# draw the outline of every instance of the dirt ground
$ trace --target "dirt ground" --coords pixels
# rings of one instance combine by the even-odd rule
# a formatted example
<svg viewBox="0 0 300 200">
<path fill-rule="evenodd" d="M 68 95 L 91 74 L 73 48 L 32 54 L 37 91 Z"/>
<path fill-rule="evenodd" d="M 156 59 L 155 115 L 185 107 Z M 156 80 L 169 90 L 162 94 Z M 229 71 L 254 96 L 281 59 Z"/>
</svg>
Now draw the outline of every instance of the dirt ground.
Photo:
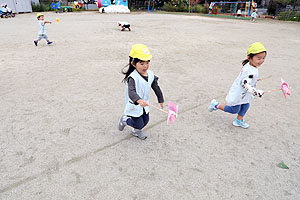
<svg viewBox="0 0 300 200">
<path fill-rule="evenodd" d="M 49 46 L 42 40 L 36 48 L 32 41 L 37 37 L 38 25 L 35 13 L 17 15 L 15 19 L 0 19 L 0 60 L 0 200 L 18 200 L 115 199 L 218 199 L 293 200 L 300 199 L 300 139 L 299 135 L 300 99 L 299 79 L 300 59 L 300 24 L 268 20 L 259 20 L 255 23 L 243 20 L 157 13 L 103 14 L 94 12 L 45 13 L 45 19 L 54 21 L 58 16 L 60 23 L 47 24 L 47 32 L 53 45 Z M 166 125 L 166 113 L 151 108 L 149 125 L 144 129 L 149 137 L 143 141 L 131 136 L 129 126 L 122 133 L 117 130 L 118 120 L 124 109 L 124 84 L 120 82 L 124 76 L 119 72 L 127 64 L 131 44 L 142 43 L 148 46 L 153 56 L 150 67 L 158 77 L 166 102 L 172 101 L 179 106 L 179 114 L 174 125 Z M 270 77 L 258 83 L 257 87 L 265 91 L 280 88 L 280 77 L 284 78 L 292 88 L 292 93 L 286 100 L 281 92 L 266 93 L 262 99 L 254 99 L 245 119 L 251 126 L 247 130 L 231 126 L 235 116 L 221 111 L 209 113 L 208 106 L 213 97 L 225 104 L 225 96 L 241 69 L 241 61 L 245 59 L 248 46 L 255 41 L 262 42 L 268 50 L 267 60 L 259 69 L 260 78 Z M 131 22 L 133 31 L 121 32 L 117 20 Z M 290 169 L 282 169 L 276 166 L 282 160 Z M 151 98 L 152 104 L 158 105 L 153 92 Z"/>
</svg>

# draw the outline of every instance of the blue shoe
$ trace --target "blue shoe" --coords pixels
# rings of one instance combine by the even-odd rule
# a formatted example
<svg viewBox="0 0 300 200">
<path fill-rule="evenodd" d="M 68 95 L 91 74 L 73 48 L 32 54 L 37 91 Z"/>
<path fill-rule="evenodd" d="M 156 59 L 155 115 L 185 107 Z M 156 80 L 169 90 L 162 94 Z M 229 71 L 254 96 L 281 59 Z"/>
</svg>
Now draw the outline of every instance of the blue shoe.
<svg viewBox="0 0 300 200">
<path fill-rule="evenodd" d="M 36 47 L 37 45 L 37 41 L 34 40 L 34 43 Z"/>
<path fill-rule="evenodd" d="M 49 41 L 47 44 L 49 45 L 53 43 L 54 42 Z"/>
<path fill-rule="evenodd" d="M 209 112 L 211 112 L 217 110 L 217 107 L 216 107 L 219 103 L 214 99 L 213 99 L 210 104 L 209 107 Z"/>
<path fill-rule="evenodd" d="M 245 129 L 249 128 L 249 124 L 244 121 L 244 119 L 240 120 L 239 121 L 236 117 L 235 120 L 233 122 L 233 126 L 245 128 Z"/>
</svg>

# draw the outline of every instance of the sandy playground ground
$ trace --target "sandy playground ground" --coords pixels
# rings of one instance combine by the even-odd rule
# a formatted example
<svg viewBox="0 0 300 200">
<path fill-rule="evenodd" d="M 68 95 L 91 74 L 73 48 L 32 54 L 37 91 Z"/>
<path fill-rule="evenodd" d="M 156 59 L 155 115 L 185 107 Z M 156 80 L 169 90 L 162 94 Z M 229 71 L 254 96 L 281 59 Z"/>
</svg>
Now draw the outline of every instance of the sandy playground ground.
<svg viewBox="0 0 300 200">
<path fill-rule="evenodd" d="M 60 18 L 60 23 L 47 24 L 47 33 L 54 44 L 49 46 L 43 41 L 35 48 L 33 41 L 37 35 L 38 26 L 35 13 L 18 15 L 15 19 L 0 19 L 1 66 L 0 71 L 0 200 L 17 200 L 116 199 L 205 199 L 295 200 L 300 199 L 300 139 L 299 135 L 300 99 L 299 79 L 300 59 L 300 24 L 261 19 L 255 23 L 243 20 L 212 18 L 186 15 L 134 13 L 128 14 L 101 14 L 97 12 L 45 13 L 45 19 L 55 21 L 56 16 Z M 117 131 L 117 123 L 124 108 L 124 86 L 120 70 L 127 64 L 131 44 L 143 43 L 148 46 L 153 56 L 150 67 L 160 78 L 159 82 L 167 102 L 172 101 L 179 105 L 179 115 L 174 125 L 166 125 L 166 114 L 154 109 L 150 113 L 150 121 L 145 130 L 149 138 L 142 141 L 130 135 L 131 129 L 127 126 L 123 132 Z M 261 78 L 269 77 L 258 84 L 258 89 L 267 90 L 280 88 L 280 77 L 284 78 L 292 87 L 292 95 L 285 100 L 281 92 L 265 94 L 263 98 L 254 100 L 245 118 L 250 125 L 248 130 L 231 126 L 234 116 L 220 111 L 209 113 L 207 108 L 212 97 L 224 103 L 226 94 L 241 68 L 240 61 L 244 60 L 248 45 L 260 40 L 268 50 L 267 60 L 259 70 Z M 127 21 L 132 24 L 132 32 L 122 32 L 116 24 L 118 20 Z M 282 169 L 276 166 L 282 160 L 290 169 Z M 153 92 L 150 101 L 158 106 Z"/>
</svg>

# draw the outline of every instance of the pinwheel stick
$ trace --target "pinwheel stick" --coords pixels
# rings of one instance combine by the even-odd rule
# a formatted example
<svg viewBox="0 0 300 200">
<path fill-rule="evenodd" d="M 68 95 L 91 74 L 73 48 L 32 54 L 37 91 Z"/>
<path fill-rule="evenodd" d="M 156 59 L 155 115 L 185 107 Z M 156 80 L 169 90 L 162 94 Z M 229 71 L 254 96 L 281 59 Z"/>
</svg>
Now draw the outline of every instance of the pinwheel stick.
<svg viewBox="0 0 300 200">
<path fill-rule="evenodd" d="M 264 93 L 269 93 L 279 91 L 283 90 L 281 89 L 274 89 L 272 90 L 267 91 Z"/>
<path fill-rule="evenodd" d="M 267 76 L 269 77 L 262 78 L 260 79 L 259 77 L 258 81 L 260 81 L 268 79 L 272 77 L 272 75 Z"/>
<path fill-rule="evenodd" d="M 160 110 L 160 111 L 165 113 L 168 114 L 168 112 L 157 107 L 153 105 L 149 104 L 148 103 L 149 106 L 158 110 Z"/>
</svg>

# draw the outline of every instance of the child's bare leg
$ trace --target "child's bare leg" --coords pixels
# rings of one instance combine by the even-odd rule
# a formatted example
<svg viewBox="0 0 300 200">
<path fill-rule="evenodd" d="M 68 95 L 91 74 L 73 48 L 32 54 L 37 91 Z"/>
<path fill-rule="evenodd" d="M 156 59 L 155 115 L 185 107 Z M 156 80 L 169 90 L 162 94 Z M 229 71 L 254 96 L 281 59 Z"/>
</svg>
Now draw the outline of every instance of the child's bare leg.
<svg viewBox="0 0 300 200">
<path fill-rule="evenodd" d="M 237 115 L 237 119 L 241 121 L 242 119 L 243 121 L 243 116 Z"/>
<path fill-rule="evenodd" d="M 224 111 L 225 105 L 221 104 L 218 104 L 217 108 L 223 111 Z"/>
</svg>

